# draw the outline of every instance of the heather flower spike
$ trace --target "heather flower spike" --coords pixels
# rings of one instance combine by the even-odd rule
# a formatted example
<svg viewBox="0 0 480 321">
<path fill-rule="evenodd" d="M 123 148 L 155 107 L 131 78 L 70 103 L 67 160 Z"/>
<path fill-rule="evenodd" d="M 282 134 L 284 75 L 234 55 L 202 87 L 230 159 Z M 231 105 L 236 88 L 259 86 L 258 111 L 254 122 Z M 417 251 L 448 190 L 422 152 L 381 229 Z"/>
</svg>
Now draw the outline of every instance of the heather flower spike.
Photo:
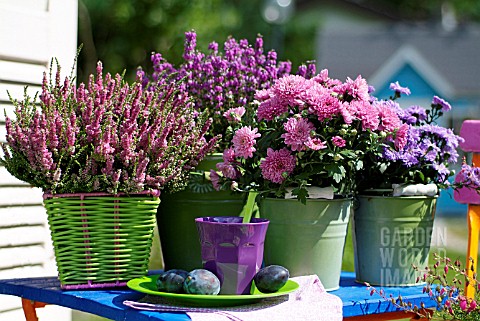
<svg viewBox="0 0 480 321">
<path fill-rule="evenodd" d="M 183 188 L 188 171 L 197 165 L 200 160 L 215 147 L 218 137 L 206 140 L 204 136 L 211 122 L 202 114 L 195 116 L 195 110 L 188 95 L 177 95 L 182 83 L 176 82 L 156 86 L 154 91 L 144 90 L 140 82 L 129 84 L 119 75 L 104 74 L 101 62 L 87 84 L 81 84 L 77 87 L 70 77 L 61 82 L 59 65 L 52 82 L 52 69 L 49 82 L 45 73 L 39 99 L 25 96 L 23 101 L 13 100 L 15 108 L 15 119 L 6 118 L 7 144 L 1 144 L 5 155 L 0 161 L 12 175 L 50 193 L 105 192 L 114 194 L 150 191 L 157 196 L 165 188 L 174 190 Z"/>
</svg>

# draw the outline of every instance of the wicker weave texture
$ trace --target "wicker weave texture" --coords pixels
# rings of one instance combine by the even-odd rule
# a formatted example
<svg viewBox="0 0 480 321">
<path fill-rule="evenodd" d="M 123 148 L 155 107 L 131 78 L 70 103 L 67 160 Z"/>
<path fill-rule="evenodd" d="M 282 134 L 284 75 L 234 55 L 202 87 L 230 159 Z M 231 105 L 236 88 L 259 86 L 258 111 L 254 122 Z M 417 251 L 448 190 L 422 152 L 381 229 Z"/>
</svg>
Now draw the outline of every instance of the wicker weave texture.
<svg viewBox="0 0 480 321">
<path fill-rule="evenodd" d="M 101 287 L 121 285 L 133 278 L 145 275 L 147 271 L 155 224 L 155 215 L 160 201 L 158 197 L 143 195 L 118 196 L 95 194 L 76 194 L 72 196 L 66 195 L 45 196 L 44 205 L 47 212 L 49 225 L 54 248 L 60 282 L 63 288 Z"/>
</svg>

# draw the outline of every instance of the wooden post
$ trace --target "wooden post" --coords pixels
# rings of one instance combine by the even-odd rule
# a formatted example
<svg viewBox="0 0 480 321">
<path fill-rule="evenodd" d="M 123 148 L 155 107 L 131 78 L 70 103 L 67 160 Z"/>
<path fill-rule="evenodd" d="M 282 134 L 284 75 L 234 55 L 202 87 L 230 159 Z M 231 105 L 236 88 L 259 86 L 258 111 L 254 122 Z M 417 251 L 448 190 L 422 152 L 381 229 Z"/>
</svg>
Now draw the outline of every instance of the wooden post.
<svg viewBox="0 0 480 321">
<path fill-rule="evenodd" d="M 474 271 L 477 271 L 478 246 L 479 242 L 480 220 L 480 194 L 474 190 L 465 188 L 454 191 L 454 199 L 460 203 L 468 204 L 467 220 L 468 224 L 468 237 L 467 256 L 466 269 L 469 277 L 473 277 Z M 460 146 L 464 152 L 473 152 L 472 161 L 472 166 L 479 167 L 480 165 L 480 120 L 465 120 L 460 131 L 460 136 L 464 138 L 464 142 L 460 144 Z M 465 295 L 468 297 L 473 298 L 475 293 L 475 288 L 471 285 L 465 287 Z M 473 260 L 473 265 L 470 260 L 470 256 Z"/>
<path fill-rule="evenodd" d="M 36 313 L 36 308 L 41 308 L 45 306 L 46 304 L 42 302 L 38 302 L 22 298 L 22 307 L 25 315 L 26 321 L 37 321 L 39 320 Z"/>
</svg>

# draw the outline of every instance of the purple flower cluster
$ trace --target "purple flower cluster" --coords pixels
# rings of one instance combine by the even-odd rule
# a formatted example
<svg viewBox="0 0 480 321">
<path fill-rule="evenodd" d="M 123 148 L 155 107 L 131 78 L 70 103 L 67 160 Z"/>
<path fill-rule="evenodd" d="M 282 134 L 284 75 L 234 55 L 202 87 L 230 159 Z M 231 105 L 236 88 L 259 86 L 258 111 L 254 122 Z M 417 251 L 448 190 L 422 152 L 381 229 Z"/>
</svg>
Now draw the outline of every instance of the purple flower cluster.
<svg viewBox="0 0 480 321">
<path fill-rule="evenodd" d="M 213 170 L 211 174 L 216 188 L 234 186 L 246 190 L 253 188 L 283 194 L 286 187 L 298 187 L 303 188 L 309 185 L 324 187 L 333 186 L 338 194 L 348 195 L 354 192 L 355 184 L 355 174 L 362 166 L 362 160 L 368 150 L 378 149 L 382 141 L 394 141 L 401 150 L 406 144 L 405 134 L 406 126 L 388 102 L 376 101 L 372 104 L 367 82 L 360 75 L 355 79 L 348 78 L 345 82 L 330 78 L 327 70 L 322 70 L 319 74 L 309 78 L 298 75 L 286 75 L 276 80 L 270 88 L 257 90 L 255 96 L 258 108 L 252 118 L 244 118 L 238 123 L 229 147 L 225 150 L 223 162 L 217 165 L 220 175 Z"/>
<path fill-rule="evenodd" d="M 175 81 L 151 91 L 144 90 L 141 83 L 128 84 L 118 75 L 103 74 L 101 63 L 98 63 L 96 77 L 91 75 L 89 82 L 76 87 L 68 77 L 61 84 L 58 66 L 54 84 L 49 83 L 45 73 L 39 102 L 26 97 L 24 101 L 14 101 L 16 119 L 6 118 L 7 145 L 3 145 L 4 159 L 0 160 L 13 175 L 51 193 L 65 193 L 86 192 L 133 193 L 149 190 L 156 194 L 165 188 L 178 189 L 183 186 L 187 174 L 216 144 L 218 136 L 208 141 L 204 137 L 211 123 L 204 115 L 195 115 L 195 110 L 187 95 L 177 95 L 178 85 Z"/>
<path fill-rule="evenodd" d="M 399 129 L 396 133 L 397 141 L 403 137 L 404 142 L 403 147 L 395 143 L 385 145 L 381 155 L 372 158 L 372 168 L 377 169 L 382 166 L 383 183 L 434 183 L 442 185 L 448 185 L 447 179 L 454 173 L 449 169 L 449 165 L 456 162 L 459 156 L 457 150 L 462 138 L 456 135 L 452 129 L 442 127 L 436 124 L 436 120 L 443 115 L 443 112 L 452 109 L 449 103 L 435 95 L 429 110 L 416 105 L 403 109 L 392 99 L 387 102 L 390 112 L 396 113 L 402 125 L 395 124 Z M 395 98 L 403 94 L 410 94 L 410 90 L 401 86 L 397 83 L 391 84 L 390 88 L 395 91 Z M 370 187 L 377 188 L 376 183 L 370 182 Z M 377 176 L 370 173 L 365 178 Z"/>
<path fill-rule="evenodd" d="M 466 163 L 463 163 L 460 171 L 456 174 L 455 179 L 455 183 L 461 187 L 465 187 L 473 189 L 480 190 L 480 167 L 471 166 Z"/>
<path fill-rule="evenodd" d="M 184 61 L 177 68 L 164 59 L 160 53 L 153 53 L 151 58 L 154 70 L 149 83 L 165 84 L 173 76 L 178 79 L 186 77 L 186 81 L 182 84 L 182 89 L 194 98 L 194 106 L 199 111 L 207 111 L 213 122 L 209 132 L 210 137 L 221 133 L 225 138 L 232 121 L 238 121 L 242 115 L 237 114 L 232 116 L 230 112 L 236 108 L 250 108 L 249 104 L 253 101 L 255 91 L 269 88 L 273 81 L 291 72 L 291 63 L 286 61 L 277 61 L 277 54 L 274 50 L 264 53 L 263 39 L 259 36 L 253 46 L 244 39 L 238 41 L 231 36 L 225 41 L 223 51 L 219 51 L 218 44 L 213 41 L 208 47 L 208 53 L 204 53 L 197 48 L 197 36 L 195 31 L 186 32 L 183 57 Z M 315 64 L 311 64 L 299 66 L 298 74 L 310 78 L 315 72 Z M 227 146 L 221 141 L 218 149 L 221 151 Z M 142 76 L 148 81 L 146 74 L 141 72 Z"/>
</svg>

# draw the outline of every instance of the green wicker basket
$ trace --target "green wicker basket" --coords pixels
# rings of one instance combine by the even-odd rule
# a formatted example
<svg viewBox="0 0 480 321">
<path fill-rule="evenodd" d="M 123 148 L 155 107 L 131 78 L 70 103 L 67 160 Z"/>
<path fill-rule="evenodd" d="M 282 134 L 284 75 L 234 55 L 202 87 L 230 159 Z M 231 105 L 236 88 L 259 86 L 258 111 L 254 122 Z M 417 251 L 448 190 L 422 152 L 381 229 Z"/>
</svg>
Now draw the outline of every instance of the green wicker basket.
<svg viewBox="0 0 480 321">
<path fill-rule="evenodd" d="M 46 209 L 51 233 L 61 287 L 65 289 L 96 288 L 125 286 L 127 281 L 133 278 L 143 276 L 147 273 L 154 228 L 156 224 L 155 215 L 160 201 L 159 197 L 144 194 L 124 195 L 116 195 L 100 193 L 87 193 L 83 194 L 66 194 L 56 195 L 44 194 L 44 205 Z"/>
</svg>

